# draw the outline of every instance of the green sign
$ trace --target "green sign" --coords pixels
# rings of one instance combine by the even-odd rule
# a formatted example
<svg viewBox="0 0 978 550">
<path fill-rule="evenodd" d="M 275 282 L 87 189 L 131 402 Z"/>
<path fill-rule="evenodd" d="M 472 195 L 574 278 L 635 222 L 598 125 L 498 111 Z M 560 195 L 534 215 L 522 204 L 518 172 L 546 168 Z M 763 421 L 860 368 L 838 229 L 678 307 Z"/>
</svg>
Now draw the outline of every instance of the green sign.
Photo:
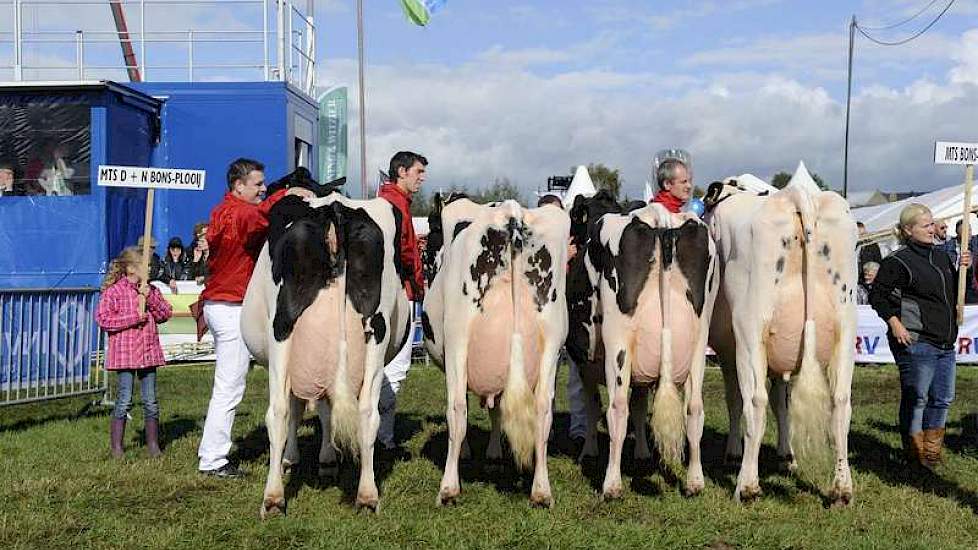
<svg viewBox="0 0 978 550">
<path fill-rule="evenodd" d="M 320 97 L 319 106 L 319 178 L 322 183 L 327 183 L 336 179 L 346 176 L 347 160 L 348 129 L 347 118 L 347 87 L 338 87 L 328 91 Z"/>
</svg>

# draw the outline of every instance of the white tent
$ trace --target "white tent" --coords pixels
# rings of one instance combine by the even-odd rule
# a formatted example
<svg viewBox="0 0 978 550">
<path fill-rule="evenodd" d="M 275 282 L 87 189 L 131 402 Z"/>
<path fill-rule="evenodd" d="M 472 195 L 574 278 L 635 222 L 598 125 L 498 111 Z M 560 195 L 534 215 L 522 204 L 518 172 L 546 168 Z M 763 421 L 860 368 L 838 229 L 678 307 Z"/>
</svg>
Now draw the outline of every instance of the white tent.
<svg viewBox="0 0 978 550">
<path fill-rule="evenodd" d="M 580 164 L 576 170 L 575 174 L 570 185 L 564 195 L 563 202 L 565 209 L 570 209 L 576 197 L 580 195 L 587 197 L 594 195 L 597 191 L 588 173 L 586 166 Z"/>
<path fill-rule="evenodd" d="M 901 210 L 910 203 L 920 203 L 931 209 L 935 218 L 946 218 L 949 229 L 949 235 L 954 234 L 954 225 L 962 218 L 964 191 L 962 184 L 949 187 L 918 196 L 891 203 L 853 209 L 852 213 L 856 220 L 863 222 L 869 232 L 881 231 L 895 227 L 898 222 Z M 978 199 L 978 183 L 972 190 L 973 207 Z"/>
</svg>

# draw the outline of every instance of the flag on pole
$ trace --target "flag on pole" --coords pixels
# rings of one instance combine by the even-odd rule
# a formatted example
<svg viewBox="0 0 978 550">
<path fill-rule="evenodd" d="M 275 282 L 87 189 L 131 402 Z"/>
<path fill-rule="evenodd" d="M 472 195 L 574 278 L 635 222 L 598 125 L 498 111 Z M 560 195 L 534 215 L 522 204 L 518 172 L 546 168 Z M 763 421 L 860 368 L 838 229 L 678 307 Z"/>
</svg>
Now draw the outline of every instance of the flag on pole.
<svg viewBox="0 0 978 550">
<path fill-rule="evenodd" d="M 433 14 L 443 7 L 447 0 L 400 0 L 405 15 L 409 20 L 417 25 L 422 26 L 427 25 L 432 14 Z"/>
</svg>

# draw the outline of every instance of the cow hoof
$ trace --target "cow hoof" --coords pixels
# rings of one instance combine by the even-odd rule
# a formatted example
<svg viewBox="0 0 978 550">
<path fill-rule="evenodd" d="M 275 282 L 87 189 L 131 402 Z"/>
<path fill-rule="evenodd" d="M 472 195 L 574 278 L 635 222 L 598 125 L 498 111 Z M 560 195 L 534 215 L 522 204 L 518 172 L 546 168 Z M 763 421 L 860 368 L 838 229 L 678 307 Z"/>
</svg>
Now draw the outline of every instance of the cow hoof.
<svg viewBox="0 0 978 550">
<path fill-rule="evenodd" d="M 621 500 L 623 493 L 623 489 L 619 486 L 603 490 L 602 500 L 606 502 L 617 500 Z"/>
<path fill-rule="evenodd" d="M 366 513 L 372 513 L 374 514 L 379 513 L 380 509 L 379 500 L 376 496 L 372 497 L 362 497 L 358 496 L 354 506 L 356 511 Z"/>
<path fill-rule="evenodd" d="M 286 516 L 286 501 L 284 497 L 266 497 L 263 501 L 260 511 L 260 519 L 265 520 L 279 515 Z"/>
<path fill-rule="evenodd" d="M 318 470 L 318 477 L 322 479 L 334 480 L 338 477 L 339 469 L 338 463 L 334 462 L 332 463 L 320 463 Z"/>
<path fill-rule="evenodd" d="M 735 499 L 742 504 L 749 504 L 759 499 L 762 494 L 761 488 L 757 485 L 745 486 L 735 493 Z"/>
<path fill-rule="evenodd" d="M 783 457 L 779 457 L 779 470 L 784 473 L 793 474 L 797 472 L 798 468 L 798 464 L 793 455 L 788 455 Z"/>
<path fill-rule="evenodd" d="M 535 493 L 530 496 L 531 505 L 536 508 L 545 508 L 549 509 L 553 508 L 553 500 L 551 494 L 537 494 Z"/>
<path fill-rule="evenodd" d="M 440 507 L 447 506 L 453 506 L 457 505 L 457 501 L 460 494 L 460 489 L 449 489 L 445 488 L 440 491 L 436 500 L 436 505 Z"/>
<path fill-rule="evenodd" d="M 834 509 L 847 507 L 852 502 L 853 495 L 851 490 L 841 490 L 836 488 L 829 493 L 830 507 Z"/>
<path fill-rule="evenodd" d="M 684 493 L 688 497 L 693 497 L 698 495 L 704 490 L 705 485 L 702 479 L 697 481 L 691 481 L 687 482 Z"/>
</svg>

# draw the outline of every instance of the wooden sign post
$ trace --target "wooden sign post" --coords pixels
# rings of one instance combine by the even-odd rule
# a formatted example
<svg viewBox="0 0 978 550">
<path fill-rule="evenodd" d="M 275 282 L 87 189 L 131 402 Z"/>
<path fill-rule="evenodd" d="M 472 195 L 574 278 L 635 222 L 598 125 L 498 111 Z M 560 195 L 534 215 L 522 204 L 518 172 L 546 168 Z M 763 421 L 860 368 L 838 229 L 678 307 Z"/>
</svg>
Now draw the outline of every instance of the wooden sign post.
<svg viewBox="0 0 978 550">
<path fill-rule="evenodd" d="M 206 172 L 201 170 L 191 170 L 122 166 L 100 165 L 98 169 L 98 186 L 116 187 L 147 188 L 141 267 L 139 272 L 144 284 L 149 284 L 149 267 L 151 251 L 154 195 L 155 189 L 177 189 L 202 191 L 204 188 Z M 138 305 L 139 315 L 145 314 L 145 297 L 140 295 Z"/>
<path fill-rule="evenodd" d="M 963 212 L 965 212 L 965 216 L 962 221 L 962 230 L 959 236 L 962 253 L 969 250 L 971 232 L 970 223 L 971 200 L 974 174 L 974 166 L 978 161 L 978 143 L 941 142 L 937 142 L 935 148 L 935 164 L 944 164 L 965 165 L 964 198 Z M 957 321 L 959 327 L 964 321 L 964 304 L 968 269 L 959 270 L 957 302 L 956 301 Z M 972 258 L 973 263 L 977 258 Z"/>
</svg>

